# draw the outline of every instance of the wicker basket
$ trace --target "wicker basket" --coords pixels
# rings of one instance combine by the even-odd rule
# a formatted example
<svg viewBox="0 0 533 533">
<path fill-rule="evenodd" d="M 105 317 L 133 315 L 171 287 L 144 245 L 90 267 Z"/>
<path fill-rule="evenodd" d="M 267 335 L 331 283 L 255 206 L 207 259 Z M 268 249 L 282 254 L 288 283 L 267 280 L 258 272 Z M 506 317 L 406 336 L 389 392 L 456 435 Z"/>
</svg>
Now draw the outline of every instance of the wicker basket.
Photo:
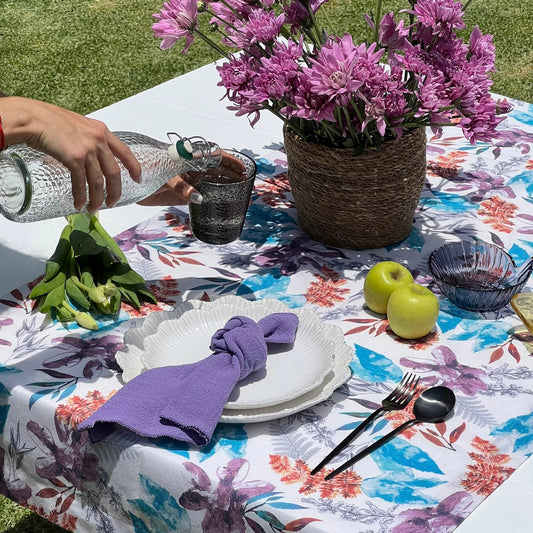
<svg viewBox="0 0 533 533">
<path fill-rule="evenodd" d="M 414 215 L 425 180 L 426 172 L 426 136 L 424 128 L 419 128 L 395 141 L 388 142 L 380 150 L 369 149 L 359 156 L 354 156 L 350 149 L 331 148 L 304 141 L 289 128 L 284 127 L 285 146 L 288 163 L 288 178 L 296 204 L 300 227 L 311 237 L 326 244 L 353 249 L 367 249 L 384 247 L 400 242 L 408 236 L 412 228 Z"/>
</svg>

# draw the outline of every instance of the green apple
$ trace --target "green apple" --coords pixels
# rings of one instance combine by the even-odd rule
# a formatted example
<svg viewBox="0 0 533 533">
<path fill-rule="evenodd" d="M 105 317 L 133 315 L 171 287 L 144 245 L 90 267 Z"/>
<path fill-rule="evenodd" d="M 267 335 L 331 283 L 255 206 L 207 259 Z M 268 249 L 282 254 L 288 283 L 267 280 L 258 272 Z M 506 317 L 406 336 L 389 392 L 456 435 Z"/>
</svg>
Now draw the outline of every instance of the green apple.
<svg viewBox="0 0 533 533">
<path fill-rule="evenodd" d="M 393 291 L 389 299 L 387 307 L 387 316 L 391 330 L 397 335 L 405 339 L 416 339 L 427 335 L 433 328 L 437 320 L 439 312 L 439 303 L 437 298 L 433 292 L 428 288 L 415 283 L 411 283 L 399 287 Z"/>
<path fill-rule="evenodd" d="M 413 277 L 407 268 L 400 264 L 393 261 L 381 261 L 372 267 L 367 274 L 364 283 L 364 299 L 367 306 L 373 311 L 380 314 L 386 314 L 387 310 L 387 304 L 390 296 L 394 290 L 403 285 L 408 284 L 413 282 Z"/>
</svg>

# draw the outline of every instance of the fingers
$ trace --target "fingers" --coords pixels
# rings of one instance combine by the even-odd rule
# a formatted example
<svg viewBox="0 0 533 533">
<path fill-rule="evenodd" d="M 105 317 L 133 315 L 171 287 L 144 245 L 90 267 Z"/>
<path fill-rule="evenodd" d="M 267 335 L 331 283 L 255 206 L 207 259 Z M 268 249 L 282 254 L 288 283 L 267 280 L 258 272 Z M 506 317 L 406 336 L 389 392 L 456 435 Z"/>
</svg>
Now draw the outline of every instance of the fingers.
<svg viewBox="0 0 533 533">
<path fill-rule="evenodd" d="M 99 161 L 96 157 L 93 156 L 86 159 L 85 168 L 85 175 L 88 187 L 89 199 L 87 206 L 87 211 L 90 213 L 95 213 L 102 204 L 104 200 L 104 179 Z M 120 197 L 120 189 L 118 194 Z"/>
<path fill-rule="evenodd" d="M 141 171 L 141 167 L 138 161 L 127 145 L 126 145 L 113 134 L 109 131 L 108 140 L 108 144 L 111 151 L 122 163 L 129 173 L 133 181 L 138 182 L 140 181 Z"/>
<path fill-rule="evenodd" d="M 183 205 L 189 202 L 198 204 L 202 202 L 202 196 L 197 190 L 184 179 L 187 175 L 181 175 L 173 178 L 157 191 L 144 200 L 138 202 L 139 205 L 148 206 L 162 206 Z"/>
</svg>

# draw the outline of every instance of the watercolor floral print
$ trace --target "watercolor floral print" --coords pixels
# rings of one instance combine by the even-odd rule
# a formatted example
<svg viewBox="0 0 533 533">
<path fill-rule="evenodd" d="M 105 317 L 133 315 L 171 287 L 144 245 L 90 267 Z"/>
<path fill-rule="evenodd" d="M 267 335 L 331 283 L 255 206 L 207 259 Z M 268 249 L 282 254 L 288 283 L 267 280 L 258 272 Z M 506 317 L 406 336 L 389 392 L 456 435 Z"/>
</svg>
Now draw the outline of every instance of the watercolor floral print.
<svg viewBox="0 0 533 533">
<path fill-rule="evenodd" d="M 455 131 L 429 140 L 427 179 L 411 235 L 398 247 L 362 252 L 337 249 L 313 241 L 300 231 L 286 178 L 286 160 L 282 151 L 257 154 L 259 177 L 241 240 L 216 249 L 192 238 L 186 212 L 175 207 L 117 236 L 132 266 L 144 271 L 159 302 L 138 312 L 124 305 L 118 318 L 97 332 L 66 328 L 33 312 L 28 296 L 32 282 L 0 298 L 0 493 L 22 504 L 69 531 L 217 533 L 241 533 L 359 531 L 378 533 L 450 533 L 533 452 L 533 338 L 509 308 L 481 315 L 460 310 L 442 298 L 437 330 L 417 341 L 403 341 L 391 333 L 385 317 L 370 314 L 363 306 L 362 285 L 367 270 L 382 259 L 405 259 L 417 281 L 436 290 L 424 263 L 430 250 L 453 238 L 482 239 L 506 247 L 519 264 L 533 253 L 533 219 L 531 215 L 533 120 L 526 105 L 519 103 L 504 126 L 512 141 L 472 148 Z M 115 354 L 124 349 L 124 332 L 140 324 L 147 314 L 165 311 L 188 299 L 213 300 L 227 293 L 250 299 L 277 298 L 292 308 L 306 307 L 318 313 L 326 323 L 338 326 L 353 354 L 351 378 L 324 402 L 290 416 L 255 424 L 219 424 L 211 442 L 202 449 L 163 439 L 144 439 L 120 430 L 96 445 L 75 427 L 123 386 Z M 443 384 L 453 389 L 458 399 L 452 418 L 440 423 L 414 426 L 331 481 L 309 473 L 319 460 L 376 408 L 408 370 L 420 375 L 420 388 Z M 405 410 L 387 413 L 322 471 L 324 475 L 361 448 L 412 417 L 412 405 Z"/>
</svg>

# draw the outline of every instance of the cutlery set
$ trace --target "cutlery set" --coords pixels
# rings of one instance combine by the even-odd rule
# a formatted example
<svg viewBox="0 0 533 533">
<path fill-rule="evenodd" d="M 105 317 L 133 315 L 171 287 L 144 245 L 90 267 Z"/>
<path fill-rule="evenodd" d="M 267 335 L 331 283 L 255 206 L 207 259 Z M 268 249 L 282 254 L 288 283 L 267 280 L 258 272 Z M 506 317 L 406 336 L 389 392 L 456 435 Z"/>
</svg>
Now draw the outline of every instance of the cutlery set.
<svg viewBox="0 0 533 533">
<path fill-rule="evenodd" d="M 326 476 L 325 480 L 331 479 L 385 444 L 408 427 L 421 423 L 437 423 L 445 420 L 452 411 L 455 404 L 455 396 L 452 390 L 443 386 L 437 386 L 425 390 L 419 395 L 414 404 L 413 409 L 414 418 L 405 422 L 342 464 Z M 333 459 L 358 436 L 376 419 L 387 411 L 403 410 L 409 405 L 416 393 L 420 377 L 415 374 L 407 373 L 393 390 L 382 402 L 382 406 L 373 412 L 346 437 L 315 467 L 311 471 L 311 475 L 315 475 L 328 463 Z"/>
</svg>

